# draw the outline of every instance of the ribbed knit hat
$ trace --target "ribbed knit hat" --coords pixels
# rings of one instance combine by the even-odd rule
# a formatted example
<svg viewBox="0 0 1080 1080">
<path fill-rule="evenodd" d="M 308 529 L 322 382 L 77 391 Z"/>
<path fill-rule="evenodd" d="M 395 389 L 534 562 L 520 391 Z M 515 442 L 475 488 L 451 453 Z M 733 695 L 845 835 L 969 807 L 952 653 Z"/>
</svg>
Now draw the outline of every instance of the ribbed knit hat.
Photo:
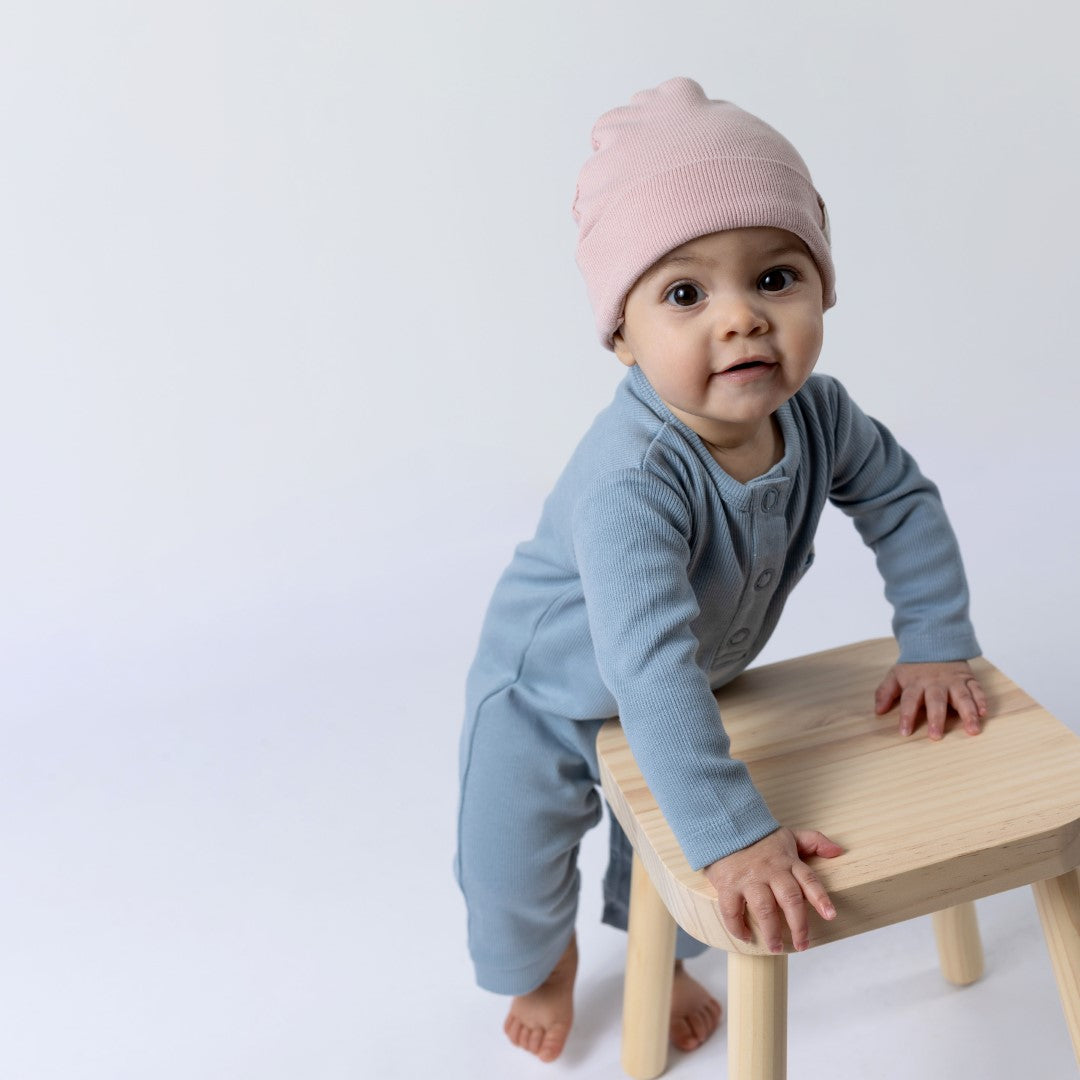
<svg viewBox="0 0 1080 1080">
<path fill-rule="evenodd" d="M 793 146 L 773 128 L 729 102 L 707 99 L 700 85 L 688 78 L 676 78 L 634 95 L 629 104 L 603 114 L 592 129 L 593 154 L 580 172 L 572 213 L 579 226 L 577 261 L 587 286 L 602 344 L 612 349 L 612 335 L 622 323 L 625 298 L 639 277 L 667 252 L 699 236 L 734 228 L 764 226 L 788 230 L 806 243 L 822 277 L 824 309 L 835 304 L 835 276 L 831 257 L 827 213 L 803 160 Z"/>
</svg>

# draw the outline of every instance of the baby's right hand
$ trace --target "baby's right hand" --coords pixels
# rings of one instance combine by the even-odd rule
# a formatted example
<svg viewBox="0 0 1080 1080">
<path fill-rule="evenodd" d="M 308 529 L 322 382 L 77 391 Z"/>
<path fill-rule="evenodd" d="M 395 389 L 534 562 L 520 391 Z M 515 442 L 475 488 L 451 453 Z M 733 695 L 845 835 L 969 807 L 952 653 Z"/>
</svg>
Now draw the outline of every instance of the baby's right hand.
<svg viewBox="0 0 1080 1080">
<path fill-rule="evenodd" d="M 787 922 L 795 950 L 802 951 L 808 947 L 809 935 L 806 899 L 827 921 L 835 918 L 836 912 L 824 888 L 812 870 L 801 858 L 816 854 L 830 859 L 843 853 L 842 848 L 817 831 L 780 828 L 758 842 L 706 866 L 704 872 L 717 891 L 720 913 L 724 926 L 732 936 L 747 943 L 753 940 L 746 916 L 749 911 L 760 929 L 762 940 L 773 954 L 783 950 L 783 921 Z"/>
</svg>

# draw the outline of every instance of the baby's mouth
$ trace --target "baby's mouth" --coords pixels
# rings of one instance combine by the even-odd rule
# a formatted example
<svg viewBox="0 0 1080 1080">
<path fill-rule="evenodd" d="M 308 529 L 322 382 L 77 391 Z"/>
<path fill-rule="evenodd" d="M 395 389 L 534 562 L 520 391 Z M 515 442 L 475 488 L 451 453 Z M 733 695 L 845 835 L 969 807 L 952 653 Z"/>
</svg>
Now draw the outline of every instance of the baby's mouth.
<svg viewBox="0 0 1080 1080">
<path fill-rule="evenodd" d="M 726 375 L 736 372 L 747 371 L 758 369 L 769 368 L 776 366 L 776 362 L 762 358 L 748 358 L 748 359 L 733 365 L 721 371 L 719 374 Z"/>
</svg>

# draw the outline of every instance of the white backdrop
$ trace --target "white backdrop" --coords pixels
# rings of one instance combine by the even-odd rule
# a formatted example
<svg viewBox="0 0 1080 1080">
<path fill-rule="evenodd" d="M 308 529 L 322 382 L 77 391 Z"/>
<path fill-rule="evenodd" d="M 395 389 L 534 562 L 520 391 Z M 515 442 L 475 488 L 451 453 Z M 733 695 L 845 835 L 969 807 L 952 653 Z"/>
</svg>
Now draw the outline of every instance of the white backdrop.
<svg viewBox="0 0 1080 1080">
<path fill-rule="evenodd" d="M 1080 97 L 1068 3 L 929 2 L 599 3 L 162 2 L 43 0 L 0 7 L 0 326 L 4 581 L 0 611 L 3 853 L 0 1078 L 413 1077 L 458 1060 L 462 1076 L 534 1074 L 501 1044 L 500 1004 L 471 989 L 460 902 L 450 877 L 461 686 L 490 589 L 590 419 L 608 400 L 623 368 L 597 345 L 574 257 L 570 202 L 594 118 L 638 90 L 682 73 L 771 122 L 799 147 L 829 205 L 839 286 L 819 369 L 838 375 L 867 410 L 886 421 L 940 485 L 964 551 L 984 651 L 1074 728 L 1077 488 L 1071 465 L 1075 405 Z M 827 515 L 814 566 L 763 660 L 889 632 L 873 561 L 840 514 Z M 615 1077 L 614 1019 L 593 1034 L 552 1071 Z M 986 1078 L 1016 1075 L 991 1019 L 966 1045 Z M 876 1076 L 956 1076 L 937 1043 L 917 1069 L 905 1060 Z M 1049 1053 L 1046 1076 L 1067 1075 L 1071 1052 L 1055 1015 Z M 598 937 L 602 980 L 617 978 L 617 944 Z M 1028 1001 L 1054 1001 L 1048 971 L 1036 968 Z"/>
</svg>

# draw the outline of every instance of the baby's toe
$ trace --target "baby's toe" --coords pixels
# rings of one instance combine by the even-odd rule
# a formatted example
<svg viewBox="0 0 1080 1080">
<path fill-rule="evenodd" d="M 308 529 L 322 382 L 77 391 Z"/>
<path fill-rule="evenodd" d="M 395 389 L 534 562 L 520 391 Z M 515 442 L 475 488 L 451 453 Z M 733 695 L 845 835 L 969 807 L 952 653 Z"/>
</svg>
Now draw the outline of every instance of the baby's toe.
<svg viewBox="0 0 1080 1080">
<path fill-rule="evenodd" d="M 713 1029 L 710 1024 L 708 1015 L 703 1007 L 694 1013 L 691 1019 L 691 1026 L 697 1038 L 702 1042 L 706 1040 Z"/>
<path fill-rule="evenodd" d="M 689 1016 L 681 1016 L 674 1021 L 671 1026 L 670 1037 L 671 1041 L 679 1050 L 688 1051 L 695 1049 L 700 1045 L 701 1039 L 695 1032 Z"/>
<path fill-rule="evenodd" d="M 719 1025 L 722 1014 L 722 1006 L 715 998 L 709 997 L 705 1003 L 703 1008 L 707 1019 L 709 1032 L 715 1030 Z"/>
<path fill-rule="evenodd" d="M 566 1028 L 558 1024 L 554 1024 L 544 1032 L 537 1055 L 542 1061 L 549 1062 L 555 1060 L 561 1053 L 564 1047 L 568 1032 Z"/>
</svg>

